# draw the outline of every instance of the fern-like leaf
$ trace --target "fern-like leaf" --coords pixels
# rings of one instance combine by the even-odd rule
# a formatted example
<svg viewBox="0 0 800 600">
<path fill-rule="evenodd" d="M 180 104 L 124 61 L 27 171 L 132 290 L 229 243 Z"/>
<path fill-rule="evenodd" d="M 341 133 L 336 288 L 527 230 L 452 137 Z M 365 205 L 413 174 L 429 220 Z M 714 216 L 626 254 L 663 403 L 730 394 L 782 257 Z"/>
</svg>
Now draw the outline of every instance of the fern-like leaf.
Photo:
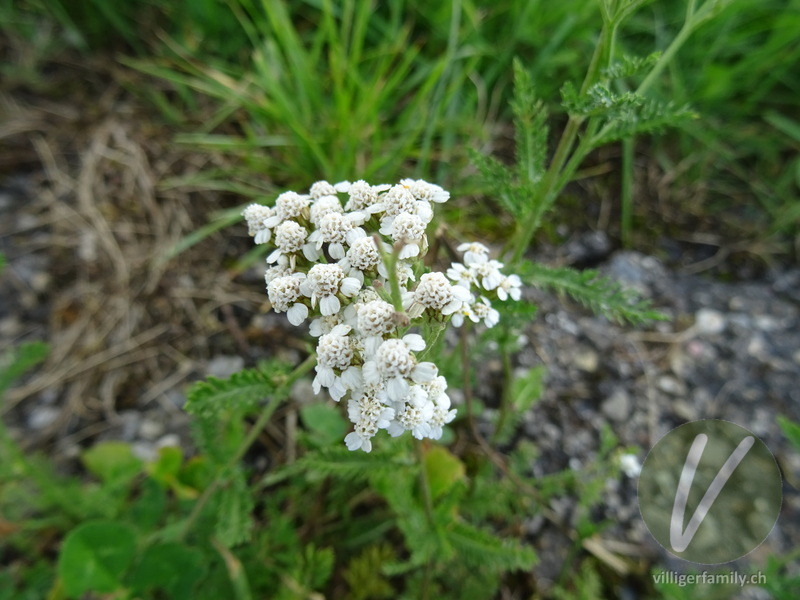
<svg viewBox="0 0 800 600">
<path fill-rule="evenodd" d="M 459 522 L 454 524 L 444 532 L 445 540 L 451 545 L 457 556 L 464 561 L 477 567 L 498 571 L 503 570 L 529 570 L 537 561 L 536 555 L 532 548 L 525 546 L 514 540 L 501 538 L 463 522 Z"/>
<path fill-rule="evenodd" d="M 545 173 L 548 129 L 546 123 L 548 114 L 544 104 L 536 97 L 533 80 L 529 72 L 525 69 L 520 60 L 515 59 L 513 64 L 514 76 L 514 97 L 511 104 L 516 132 L 516 152 L 518 175 L 520 179 L 528 183 L 537 183 Z"/>
<path fill-rule="evenodd" d="M 647 134 L 659 132 L 666 128 L 678 125 L 686 121 L 696 119 L 698 115 L 688 105 L 678 106 L 670 102 L 665 103 L 649 99 L 643 101 L 641 105 L 625 110 L 617 111 L 602 130 L 592 140 L 593 145 L 598 146 L 629 137 L 636 134 Z"/>
<path fill-rule="evenodd" d="M 567 267 L 553 268 L 527 262 L 522 276 L 526 283 L 538 287 L 551 289 L 560 293 L 565 293 L 578 302 L 596 313 L 618 322 L 626 322 L 636 325 L 652 320 L 663 320 L 667 318 L 661 313 L 652 309 L 649 301 L 638 297 L 634 292 L 623 287 L 613 280 L 599 275 L 597 271 L 592 270 L 578 271 Z"/>
<path fill-rule="evenodd" d="M 219 492 L 216 516 L 215 534 L 220 543 L 229 548 L 242 543 L 249 541 L 254 524 L 252 514 L 254 503 L 243 472 L 241 468 L 237 468 L 232 473 L 228 484 Z"/>
<path fill-rule="evenodd" d="M 274 375 L 267 374 L 264 370 L 248 369 L 234 374 L 226 380 L 212 377 L 194 384 L 189 391 L 186 407 L 187 412 L 204 419 L 216 417 L 223 411 L 235 408 L 250 410 L 262 400 L 270 396 L 275 390 Z"/>
<path fill-rule="evenodd" d="M 641 57 L 628 55 L 623 55 L 620 61 L 616 62 L 608 68 L 603 70 L 603 74 L 607 79 L 612 80 L 625 78 L 640 74 L 650 70 L 659 60 L 661 53 L 657 51 L 645 57 Z"/>
<path fill-rule="evenodd" d="M 311 475 L 330 476 L 352 481 L 363 481 L 379 474 L 396 472 L 398 468 L 409 468 L 409 463 L 403 462 L 396 456 L 375 450 L 371 453 L 353 452 L 344 447 L 329 447 L 308 453 L 295 463 L 297 470 Z"/>
<path fill-rule="evenodd" d="M 619 94 L 614 93 L 606 86 L 599 83 L 591 86 L 585 95 L 579 95 L 573 84 L 568 82 L 561 88 L 562 100 L 562 105 L 569 114 L 582 117 L 603 116 L 609 119 L 616 118 L 620 115 L 627 115 L 636 111 L 637 107 L 642 106 L 646 100 L 640 95 L 630 92 Z"/>
</svg>

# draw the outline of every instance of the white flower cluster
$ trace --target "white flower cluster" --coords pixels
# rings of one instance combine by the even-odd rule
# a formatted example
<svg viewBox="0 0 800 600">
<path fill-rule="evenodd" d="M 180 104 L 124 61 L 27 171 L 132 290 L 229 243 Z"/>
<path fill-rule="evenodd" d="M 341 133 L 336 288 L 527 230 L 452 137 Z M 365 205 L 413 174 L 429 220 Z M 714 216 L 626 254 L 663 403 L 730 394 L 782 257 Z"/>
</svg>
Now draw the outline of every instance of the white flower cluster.
<svg viewBox="0 0 800 600">
<path fill-rule="evenodd" d="M 316 375 L 312 387 L 317 394 L 324 387 L 336 402 L 347 396 L 349 417 L 355 429 L 344 438 L 348 449 L 371 451 L 371 438 L 382 428 L 395 437 L 408 430 L 417 439 L 441 437 L 443 426 L 453 420 L 456 413 L 446 392 L 447 383 L 433 363 L 424 361 L 418 355 L 427 347 L 422 335 L 407 332 L 416 325 L 450 320 L 459 327 L 466 318 L 492 327 L 500 316 L 491 306 L 490 297 L 519 300 L 521 283 L 518 275 L 503 276 L 501 263 L 489 259 L 489 250 L 480 243 L 464 244 L 457 249 L 464 253 L 464 262 L 453 264 L 445 273 L 424 271 L 422 259 L 428 248 L 426 230 L 433 217 L 433 204 L 447 201 L 450 194 L 439 186 L 420 180 L 405 179 L 396 185 L 371 185 L 364 181 L 331 183 L 322 180 L 312 185 L 308 194 L 286 192 L 278 196 L 273 207 L 252 204 L 242 212 L 256 244 L 269 244 L 273 249 L 268 255 L 266 277 L 268 298 L 275 312 L 285 312 L 289 321 L 296 326 L 310 319 L 309 333 L 318 339 Z"/>
</svg>

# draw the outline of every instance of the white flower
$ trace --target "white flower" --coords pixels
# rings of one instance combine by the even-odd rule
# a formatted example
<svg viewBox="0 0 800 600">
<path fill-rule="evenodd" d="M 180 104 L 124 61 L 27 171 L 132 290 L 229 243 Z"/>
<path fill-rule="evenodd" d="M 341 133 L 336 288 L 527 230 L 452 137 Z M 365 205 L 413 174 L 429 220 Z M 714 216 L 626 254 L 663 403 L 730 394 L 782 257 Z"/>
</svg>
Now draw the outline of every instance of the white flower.
<svg viewBox="0 0 800 600">
<path fill-rule="evenodd" d="M 268 285 L 273 279 L 284 276 L 293 274 L 295 272 L 290 268 L 287 257 L 281 257 L 277 264 L 268 268 L 265 273 L 265 281 Z"/>
<path fill-rule="evenodd" d="M 460 263 L 452 263 L 450 267 L 447 270 L 447 277 L 454 281 L 458 285 L 470 289 L 473 285 L 477 286 L 478 282 L 474 271 Z"/>
<path fill-rule="evenodd" d="M 283 222 L 275 228 L 275 244 L 277 247 L 267 258 L 267 263 L 272 263 L 276 262 L 284 255 L 291 255 L 303 250 L 306 240 L 307 234 L 307 230 L 296 222 L 290 220 Z"/>
<path fill-rule="evenodd" d="M 477 262 L 470 266 L 475 274 L 476 279 L 480 282 L 482 287 L 486 290 L 494 290 L 502 283 L 505 277 L 499 270 L 503 267 L 503 263 L 495 260 L 490 260 L 483 262 Z"/>
<path fill-rule="evenodd" d="M 296 302 L 301 296 L 300 287 L 305 276 L 301 273 L 278 277 L 269 282 L 267 288 L 269 298 L 274 310 L 279 313 L 282 312 L 287 312 L 287 317 L 291 324 L 297 326 L 304 321 L 308 314 L 308 307 L 301 303 Z"/>
<path fill-rule="evenodd" d="M 472 309 L 472 305 L 475 299 L 471 297 L 470 301 L 464 303 L 461 308 L 452 315 L 451 322 L 455 327 L 461 327 L 466 319 L 464 318 L 469 318 L 472 322 L 477 323 L 479 319 Z"/>
<path fill-rule="evenodd" d="M 408 379 L 418 383 L 423 383 L 432 380 L 436 375 L 437 371 L 435 365 L 429 362 L 418 363 L 411 351 L 419 351 L 425 348 L 425 341 L 417 334 L 409 334 L 400 339 L 390 339 L 383 342 L 378 348 L 374 356 L 365 362 L 363 368 L 364 381 L 369 384 L 378 384 L 385 382 L 388 395 L 390 399 L 396 401 L 400 400 L 408 393 L 410 385 Z"/>
<path fill-rule="evenodd" d="M 341 307 L 341 302 L 337 296 L 340 292 L 343 296 L 351 297 L 356 295 L 361 286 L 361 282 L 357 279 L 350 277 L 346 277 L 341 267 L 337 264 L 317 264 L 310 269 L 300 289 L 303 294 L 311 299 L 312 308 L 314 308 L 319 300 L 320 312 L 324 317 L 338 313 Z"/>
<path fill-rule="evenodd" d="M 423 201 L 441 203 L 446 202 L 450 197 L 450 193 L 437 185 L 429 183 L 423 180 L 416 180 L 404 179 L 399 183 L 406 186 L 415 198 Z"/>
<path fill-rule="evenodd" d="M 417 209 L 417 202 L 408 188 L 402 185 L 394 185 L 384 194 L 380 198 L 379 202 L 374 206 L 382 211 L 388 217 L 393 217 L 403 213 L 416 213 Z"/>
<path fill-rule="evenodd" d="M 274 215 L 266 221 L 266 225 L 270 227 L 275 227 L 287 220 L 308 216 L 308 207 L 311 201 L 309 195 L 301 195 L 291 191 L 280 194 L 276 199 Z"/>
<path fill-rule="evenodd" d="M 389 426 L 395 414 L 394 409 L 386 405 L 383 398 L 386 394 L 374 387 L 354 393 L 348 403 L 348 416 L 355 427 L 354 431 L 345 437 L 345 443 L 350 451 L 360 449 L 370 453 L 371 447 L 371 439 L 379 429 L 385 429 Z"/>
<path fill-rule="evenodd" d="M 315 242 L 317 251 L 322 248 L 323 243 L 329 243 L 328 250 L 331 257 L 337 260 L 345 257 L 344 244 L 352 245 L 356 240 L 366 237 L 366 233 L 362 228 L 357 226 L 364 222 L 366 216 L 359 212 L 350 213 L 346 215 L 336 212 L 330 212 L 321 218 L 317 229 L 309 237 L 309 242 Z"/>
<path fill-rule="evenodd" d="M 374 300 L 361 305 L 358 310 L 358 317 L 357 326 L 360 333 L 365 336 L 382 336 L 391 333 L 396 329 L 397 325 L 395 318 L 395 308 L 390 304 L 382 300 Z"/>
<path fill-rule="evenodd" d="M 335 326 L 342 324 L 342 320 L 341 315 L 339 313 L 332 315 L 319 317 L 312 320 L 309 326 L 309 334 L 313 337 L 319 337 L 332 331 Z"/>
<path fill-rule="evenodd" d="M 420 255 L 420 249 L 426 247 L 425 232 L 425 224 L 420 217 L 415 214 L 404 212 L 394 217 L 390 217 L 384 220 L 380 229 L 380 233 L 384 235 L 390 235 L 394 241 L 404 243 L 404 245 L 399 254 L 399 259 L 404 259 L 414 257 Z"/>
<path fill-rule="evenodd" d="M 352 339 L 349 335 L 350 327 L 345 325 L 337 325 L 327 334 L 321 335 L 317 347 L 317 356 L 316 375 L 312 384 L 315 393 L 319 393 L 322 386 L 328 388 L 330 395 L 335 401 L 339 401 L 348 389 L 357 388 L 361 383 L 360 369 L 352 364 L 355 354 Z M 337 371 L 342 374 L 337 376 Z"/>
<path fill-rule="evenodd" d="M 499 322 L 499 314 L 497 310 L 492 308 L 490 301 L 481 295 L 480 299 L 471 306 L 473 313 L 478 320 L 482 319 L 487 327 L 491 328 Z"/>
<path fill-rule="evenodd" d="M 619 460 L 621 469 L 626 476 L 630 478 L 634 478 L 640 475 L 642 467 L 636 455 L 628 453 L 622 455 Z"/>
<path fill-rule="evenodd" d="M 363 237 L 354 241 L 350 246 L 344 258 L 338 262 L 348 276 L 355 277 L 363 282 L 365 272 L 376 272 L 385 278 L 389 276 L 385 265 L 382 260 L 375 241 L 372 237 Z"/>
<path fill-rule="evenodd" d="M 496 289 L 496 292 L 500 300 L 505 301 L 511 296 L 512 300 L 519 301 L 521 297 L 521 287 L 522 283 L 520 277 L 515 273 L 504 278 L 500 284 Z"/>
<path fill-rule="evenodd" d="M 337 192 L 334 186 L 325 180 L 315 182 L 310 188 L 309 194 L 312 199 L 317 200 L 325 196 L 336 196 Z"/>
<path fill-rule="evenodd" d="M 435 407 L 433 403 L 429 401 L 425 392 L 420 386 L 413 386 L 409 391 L 400 410 L 395 409 L 395 418 L 387 429 L 389 434 L 395 437 L 406 431 L 411 431 L 413 436 L 418 439 L 430 437 L 432 432 L 430 421 L 434 414 Z"/>
<path fill-rule="evenodd" d="M 310 220 L 315 226 L 319 226 L 321 219 L 325 216 L 331 213 L 343 213 L 344 211 L 338 198 L 334 196 L 322 196 L 313 203 L 310 208 Z"/>
<path fill-rule="evenodd" d="M 245 208 L 242 214 L 248 225 L 248 233 L 255 238 L 254 240 L 256 244 L 261 244 L 269 242 L 271 235 L 271 228 L 265 224 L 274 214 L 274 209 L 258 204 L 252 204 Z"/>
<path fill-rule="evenodd" d="M 378 194 L 392 186 L 384 185 L 372 186 L 362 179 L 351 184 L 348 189 L 349 199 L 345 206 L 346 210 L 364 211 L 370 213 L 378 212 L 379 208 L 375 207 L 378 203 Z"/>
<path fill-rule="evenodd" d="M 446 408 L 436 405 L 434 409 L 433 413 L 429 420 L 430 432 L 429 437 L 432 439 L 437 440 L 441 438 L 444 425 L 451 422 L 455 418 L 457 410 L 453 409 L 449 410 Z"/>
<path fill-rule="evenodd" d="M 463 287 L 452 285 L 441 272 L 433 272 L 422 275 L 415 291 L 406 293 L 404 299 L 404 306 L 408 311 L 410 317 L 415 318 L 423 313 L 425 309 L 432 309 L 444 315 L 449 315 L 459 310 L 470 297 L 469 291 Z"/>
<path fill-rule="evenodd" d="M 468 266 L 479 263 L 487 262 L 490 250 L 486 246 L 478 242 L 472 242 L 470 243 L 462 243 L 456 248 L 460 252 L 464 252 L 464 263 Z"/>
</svg>

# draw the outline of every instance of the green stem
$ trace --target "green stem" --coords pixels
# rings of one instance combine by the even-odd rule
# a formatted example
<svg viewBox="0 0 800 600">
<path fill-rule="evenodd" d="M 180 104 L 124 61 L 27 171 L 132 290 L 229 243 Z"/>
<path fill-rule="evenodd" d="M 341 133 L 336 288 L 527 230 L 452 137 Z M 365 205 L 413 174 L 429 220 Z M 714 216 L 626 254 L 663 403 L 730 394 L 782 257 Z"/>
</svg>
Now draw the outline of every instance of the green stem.
<svg viewBox="0 0 800 600">
<path fill-rule="evenodd" d="M 534 235 L 540 224 L 543 214 L 564 186 L 557 185 L 562 179 L 560 175 L 573 147 L 576 138 L 585 117 L 572 115 L 569 119 L 557 146 L 553 159 L 536 191 L 536 197 L 532 203 L 534 207 L 533 213 L 523 226 L 522 233 L 517 239 L 511 261 L 512 265 L 517 264 L 528 247 Z M 613 46 L 615 38 L 616 24 L 608 21 L 604 24 L 587 72 L 579 93 L 583 96 L 597 81 L 603 65 L 613 53 Z"/>
<path fill-rule="evenodd" d="M 183 539 L 188 533 L 210 498 L 223 482 L 229 472 L 242 458 L 257 438 L 277 408 L 288 394 L 293 384 L 311 370 L 316 362 L 316 355 L 312 354 L 291 373 L 290 373 L 276 390 L 246 437 L 226 464 L 219 468 L 213 480 L 198 499 L 182 527 L 179 538 Z"/>
<path fill-rule="evenodd" d="M 425 468 L 424 453 L 422 447 L 422 441 L 414 438 L 414 448 L 416 456 L 420 469 L 420 484 L 424 506 L 427 521 L 429 526 L 433 529 L 434 525 L 433 505 L 430 488 Z"/>
<path fill-rule="evenodd" d="M 400 313 L 404 312 L 399 282 L 397 277 L 396 268 L 399 252 L 396 244 L 391 254 L 387 254 L 384 249 L 381 239 L 376 235 L 374 239 L 377 248 L 382 261 L 386 267 L 389 277 L 392 303 L 396 311 Z"/>
</svg>

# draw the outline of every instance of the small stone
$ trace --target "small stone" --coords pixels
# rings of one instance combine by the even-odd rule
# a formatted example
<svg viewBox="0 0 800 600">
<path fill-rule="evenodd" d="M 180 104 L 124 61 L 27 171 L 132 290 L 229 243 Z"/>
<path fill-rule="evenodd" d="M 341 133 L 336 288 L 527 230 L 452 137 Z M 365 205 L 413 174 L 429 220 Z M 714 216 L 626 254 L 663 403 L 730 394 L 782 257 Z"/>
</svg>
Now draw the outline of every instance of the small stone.
<svg viewBox="0 0 800 600">
<path fill-rule="evenodd" d="M 139 427 L 139 435 L 142 439 L 151 441 L 154 440 L 163 434 L 164 429 L 164 425 L 162 422 L 149 418 L 144 418 Z"/>
<path fill-rule="evenodd" d="M 630 396 L 624 388 L 617 388 L 608 398 L 604 400 L 601 406 L 601 412 L 609 419 L 620 422 L 629 418 L 632 404 Z"/>
<path fill-rule="evenodd" d="M 141 421 L 141 417 L 140 413 L 130 410 L 119 412 L 120 438 L 124 441 L 133 441 L 136 437 L 140 427 Z"/>
<path fill-rule="evenodd" d="M 158 449 L 166 447 L 181 447 L 181 442 L 180 437 L 174 433 L 170 433 L 163 436 L 156 441 L 155 446 Z"/>
<path fill-rule="evenodd" d="M 698 332 L 702 334 L 711 335 L 719 334 L 724 330 L 726 325 L 725 316 L 720 312 L 713 309 L 703 308 L 696 312 L 695 317 L 695 326 Z"/>
<path fill-rule="evenodd" d="M 576 353 L 573 357 L 574 364 L 581 370 L 588 373 L 594 373 L 598 370 L 599 364 L 599 355 L 594 351 L 587 348 L 583 348 Z"/>
<path fill-rule="evenodd" d="M 663 392 L 672 396 L 681 396 L 685 394 L 685 388 L 682 383 L 672 376 L 664 375 L 659 377 L 656 384 L 658 389 Z"/>
<path fill-rule="evenodd" d="M 221 378 L 226 378 L 240 371 L 244 368 L 244 360 L 241 356 L 217 355 L 210 360 L 206 368 L 206 375 Z"/>
<path fill-rule="evenodd" d="M 131 450 L 134 456 L 144 461 L 149 462 L 155 461 L 157 459 L 158 455 L 156 448 L 152 443 L 140 441 L 138 442 L 134 442 L 131 446 Z"/>
<path fill-rule="evenodd" d="M 36 430 L 45 429 L 54 423 L 58 418 L 61 412 L 59 409 L 49 406 L 38 406 L 32 410 L 28 417 L 27 424 L 29 428 Z"/>
</svg>

